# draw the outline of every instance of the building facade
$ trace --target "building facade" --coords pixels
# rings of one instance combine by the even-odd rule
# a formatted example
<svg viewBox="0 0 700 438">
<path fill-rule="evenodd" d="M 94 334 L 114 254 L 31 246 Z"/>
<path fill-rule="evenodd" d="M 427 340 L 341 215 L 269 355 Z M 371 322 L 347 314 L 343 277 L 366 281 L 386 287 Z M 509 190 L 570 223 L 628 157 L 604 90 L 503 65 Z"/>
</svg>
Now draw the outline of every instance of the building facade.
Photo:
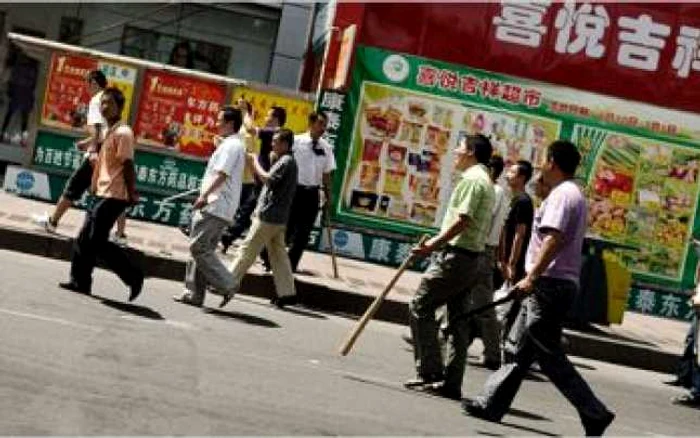
<svg viewBox="0 0 700 438">
<path fill-rule="evenodd" d="M 306 3 L 279 2 L 204 4 L 171 2 L 167 3 L 66 3 L 36 4 L 8 3 L 0 4 L 0 32 L 3 36 L 2 49 L 7 52 L 7 44 L 3 37 L 8 32 L 23 33 L 104 51 L 166 63 L 171 62 L 175 46 L 179 43 L 189 46 L 194 68 L 209 72 L 293 89 L 297 89 L 308 39 L 314 5 Z"/>
</svg>

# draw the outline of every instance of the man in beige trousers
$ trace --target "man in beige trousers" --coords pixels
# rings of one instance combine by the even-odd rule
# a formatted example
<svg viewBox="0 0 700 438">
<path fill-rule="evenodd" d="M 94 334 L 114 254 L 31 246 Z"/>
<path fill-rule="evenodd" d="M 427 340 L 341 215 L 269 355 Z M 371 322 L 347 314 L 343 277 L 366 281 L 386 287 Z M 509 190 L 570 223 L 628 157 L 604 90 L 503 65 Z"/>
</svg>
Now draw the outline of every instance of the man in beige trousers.
<svg viewBox="0 0 700 438">
<path fill-rule="evenodd" d="M 277 295 L 271 302 L 281 308 L 296 301 L 296 295 L 292 270 L 285 244 L 285 232 L 297 183 L 297 166 L 291 151 L 295 139 L 290 129 L 281 129 L 273 136 L 271 157 L 273 164 L 269 171 L 265 171 L 253 154 L 248 155 L 247 164 L 264 184 L 253 217 L 253 222 L 235 260 L 230 268 L 234 278 L 234 287 L 228 290 L 220 306 L 224 307 L 238 291 L 243 277 L 263 249 L 267 249 Z"/>
</svg>

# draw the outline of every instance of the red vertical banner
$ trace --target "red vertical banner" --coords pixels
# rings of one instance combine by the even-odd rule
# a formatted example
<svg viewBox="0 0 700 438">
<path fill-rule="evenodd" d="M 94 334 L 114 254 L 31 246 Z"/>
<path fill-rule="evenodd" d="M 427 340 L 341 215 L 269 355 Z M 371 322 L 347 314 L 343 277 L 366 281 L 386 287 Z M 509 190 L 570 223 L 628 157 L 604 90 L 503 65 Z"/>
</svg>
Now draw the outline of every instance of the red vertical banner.
<svg viewBox="0 0 700 438">
<path fill-rule="evenodd" d="M 135 134 L 139 143 L 176 149 L 186 154 L 201 156 L 209 156 L 214 149 L 213 139 L 216 134 L 216 120 L 226 94 L 226 89 L 223 85 L 183 76 L 151 70 L 146 70 L 142 91 L 135 123 Z"/>
<path fill-rule="evenodd" d="M 85 125 L 88 105 L 90 96 L 86 79 L 90 71 L 97 69 L 98 65 L 97 59 L 87 57 L 62 54 L 57 53 L 52 57 L 49 74 L 41 116 L 41 120 L 44 125 L 67 129 L 80 128 Z"/>
</svg>

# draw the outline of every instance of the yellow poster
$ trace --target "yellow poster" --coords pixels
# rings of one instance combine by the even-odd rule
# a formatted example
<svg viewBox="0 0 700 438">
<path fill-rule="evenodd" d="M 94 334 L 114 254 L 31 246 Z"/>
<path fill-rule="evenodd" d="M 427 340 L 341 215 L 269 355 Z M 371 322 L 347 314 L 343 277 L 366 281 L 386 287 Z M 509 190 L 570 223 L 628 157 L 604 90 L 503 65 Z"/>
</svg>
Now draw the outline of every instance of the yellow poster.
<svg viewBox="0 0 700 438">
<path fill-rule="evenodd" d="M 245 87 L 237 87 L 233 89 L 232 100 L 232 104 L 242 98 L 251 103 L 253 107 L 255 126 L 264 126 L 267 114 L 273 106 L 278 106 L 284 108 L 287 113 L 286 127 L 290 129 L 295 133 L 301 133 L 307 131 L 308 120 L 308 116 L 313 110 L 313 102 L 299 98 L 293 98 L 269 92 L 260 91 Z"/>
<path fill-rule="evenodd" d="M 104 72 L 108 81 L 108 86 L 116 87 L 122 92 L 125 98 L 125 105 L 122 113 L 124 118 L 128 117 L 131 113 L 131 107 L 133 99 L 134 88 L 136 80 L 137 69 L 108 61 L 100 60 L 98 63 L 98 69 Z"/>
</svg>

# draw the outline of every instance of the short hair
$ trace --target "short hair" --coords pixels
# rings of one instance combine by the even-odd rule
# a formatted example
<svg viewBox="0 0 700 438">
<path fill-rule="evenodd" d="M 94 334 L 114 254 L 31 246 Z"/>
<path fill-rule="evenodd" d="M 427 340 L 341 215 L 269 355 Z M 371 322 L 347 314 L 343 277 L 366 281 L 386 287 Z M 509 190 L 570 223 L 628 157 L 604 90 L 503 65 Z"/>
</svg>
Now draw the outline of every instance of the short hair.
<svg viewBox="0 0 700 438">
<path fill-rule="evenodd" d="M 103 97 L 108 96 L 112 98 L 117 106 L 120 116 L 125 106 L 125 98 L 122 92 L 118 88 L 114 87 L 109 87 L 103 90 Z"/>
<path fill-rule="evenodd" d="M 272 112 L 272 116 L 276 118 L 278 121 L 280 127 L 285 125 L 286 123 L 287 116 L 285 108 L 278 106 L 275 106 L 271 107 Z"/>
<path fill-rule="evenodd" d="M 517 160 L 516 164 L 518 168 L 518 175 L 523 176 L 524 180 L 524 183 L 526 183 L 532 178 L 533 172 L 533 166 L 529 161 L 525 160 Z"/>
<path fill-rule="evenodd" d="M 557 140 L 550 144 L 547 150 L 547 160 L 552 162 L 557 165 L 561 172 L 569 176 L 574 175 L 581 160 L 581 156 L 577 148 L 572 142 L 565 140 Z"/>
<path fill-rule="evenodd" d="M 88 80 L 90 81 L 94 81 L 101 89 L 105 89 L 107 86 L 107 80 L 105 74 L 100 70 L 92 70 L 88 75 Z"/>
<path fill-rule="evenodd" d="M 289 150 L 291 150 L 293 146 L 294 142 L 294 136 L 293 131 L 287 128 L 282 128 L 277 132 L 278 138 L 279 136 L 280 141 L 287 143 Z"/>
<path fill-rule="evenodd" d="M 467 150 L 474 152 L 475 157 L 478 163 L 485 165 L 489 165 L 488 164 L 493 152 L 493 148 L 489 139 L 482 134 L 466 135 L 466 144 Z"/>
<path fill-rule="evenodd" d="M 505 164 L 503 157 L 494 154 L 491 157 L 488 164 L 489 169 L 491 169 L 493 179 L 495 180 L 499 178 L 503 171 Z"/>
<path fill-rule="evenodd" d="M 226 106 L 222 109 L 223 117 L 225 122 L 232 122 L 233 124 L 234 131 L 237 132 L 239 131 L 241 127 L 243 122 L 243 118 L 241 110 L 232 106 Z"/>
<path fill-rule="evenodd" d="M 317 121 L 321 118 L 325 121 L 327 122 L 328 121 L 328 117 L 327 116 L 324 112 L 316 111 L 315 112 L 311 112 L 308 117 L 308 123 L 311 124 L 315 123 Z"/>
</svg>

